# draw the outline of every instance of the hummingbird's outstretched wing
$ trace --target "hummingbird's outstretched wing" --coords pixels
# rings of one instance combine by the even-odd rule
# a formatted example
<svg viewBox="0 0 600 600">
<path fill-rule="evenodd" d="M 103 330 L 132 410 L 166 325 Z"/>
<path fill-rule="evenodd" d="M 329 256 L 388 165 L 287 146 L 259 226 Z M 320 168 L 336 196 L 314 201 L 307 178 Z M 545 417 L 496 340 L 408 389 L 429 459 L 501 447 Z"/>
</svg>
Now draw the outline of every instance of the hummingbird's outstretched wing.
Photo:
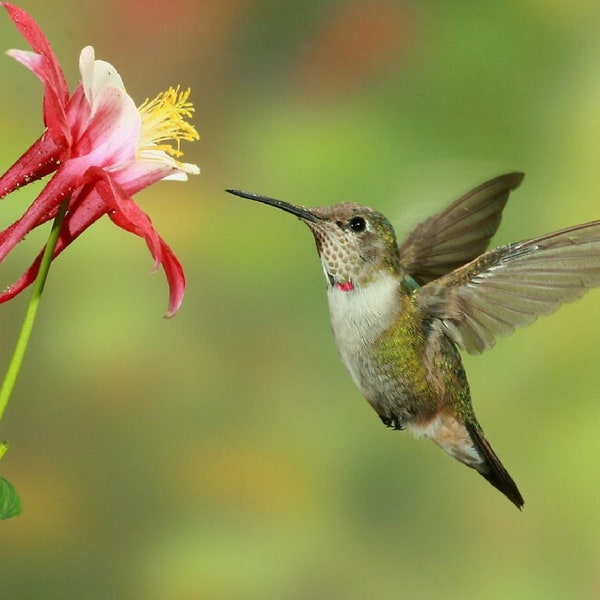
<svg viewBox="0 0 600 600">
<path fill-rule="evenodd" d="M 440 212 L 417 225 L 409 234 L 399 249 L 400 267 L 421 285 L 425 284 L 471 261 L 486 250 L 501 221 L 502 212 L 507 202 L 509 193 L 520 185 L 524 177 L 524 173 L 514 172 L 497 177 L 483 184 L 464 195 Z"/>
<path fill-rule="evenodd" d="M 510 334 L 515 328 L 528 325 L 539 316 L 553 312 L 563 303 L 577 299 L 592 287 L 600 285 L 600 221 L 593 221 L 529 240 L 499 247 L 484 254 L 470 263 L 416 290 L 416 300 L 425 314 L 436 319 L 448 336 L 462 348 L 475 355 L 494 345 L 496 337 Z"/>
</svg>

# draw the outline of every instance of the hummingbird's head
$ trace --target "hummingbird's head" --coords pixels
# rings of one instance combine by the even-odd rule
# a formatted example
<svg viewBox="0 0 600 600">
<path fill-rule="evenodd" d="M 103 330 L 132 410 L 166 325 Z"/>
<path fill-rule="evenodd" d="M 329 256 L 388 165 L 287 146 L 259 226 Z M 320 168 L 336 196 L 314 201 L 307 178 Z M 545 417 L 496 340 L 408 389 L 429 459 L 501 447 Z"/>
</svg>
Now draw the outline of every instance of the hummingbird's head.
<svg viewBox="0 0 600 600">
<path fill-rule="evenodd" d="M 366 286 L 379 275 L 386 272 L 398 272 L 398 249 L 396 237 L 393 228 L 385 216 L 370 208 L 351 202 L 346 202 L 327 207 L 306 208 L 252 193 L 234 190 L 226 190 L 230 193 L 277 207 L 300 218 L 312 230 L 325 275 L 330 286 L 337 286 L 346 291 L 350 290 L 357 286 Z"/>
</svg>

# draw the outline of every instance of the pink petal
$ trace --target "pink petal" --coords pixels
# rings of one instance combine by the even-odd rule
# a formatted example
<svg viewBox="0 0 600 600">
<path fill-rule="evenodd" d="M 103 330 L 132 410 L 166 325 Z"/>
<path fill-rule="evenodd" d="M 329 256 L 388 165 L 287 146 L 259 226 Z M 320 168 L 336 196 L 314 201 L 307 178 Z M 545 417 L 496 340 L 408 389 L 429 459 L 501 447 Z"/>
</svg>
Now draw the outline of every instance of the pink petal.
<svg viewBox="0 0 600 600">
<path fill-rule="evenodd" d="M 77 113 L 73 112 L 71 127 L 82 132 L 80 137 L 73 142 L 73 153 L 77 156 L 88 155 L 89 163 L 100 167 L 104 167 L 134 160 L 137 149 L 141 127 L 141 121 L 139 113 L 132 99 L 121 89 L 110 86 L 100 91 L 90 114 L 88 110 Z"/>
<path fill-rule="evenodd" d="M 161 264 L 166 275 L 170 291 L 168 312 L 164 315 L 168 318 L 174 316 L 179 309 L 182 302 L 185 289 L 185 277 L 183 268 L 171 249 L 155 230 L 150 219 L 112 178 L 109 173 L 100 169 L 93 167 L 87 172 L 87 177 L 97 179 L 95 189 L 104 201 L 108 209 L 108 215 L 114 223 L 123 229 L 145 239 L 147 245 L 155 261 L 155 268 Z"/>
<path fill-rule="evenodd" d="M 66 117 L 70 133 L 72 144 L 75 144 L 84 135 L 91 113 L 91 108 L 85 96 L 83 87 L 80 82 L 66 105 Z"/>
<path fill-rule="evenodd" d="M 38 56 L 18 51 L 8 52 L 33 71 L 42 81 L 45 87 L 44 100 L 44 120 L 51 134 L 57 143 L 64 138 L 68 140 L 68 128 L 66 123 L 65 108 L 69 95 L 68 86 L 59 63 L 44 33 L 26 11 L 6 2 L 1 2 L 2 6 L 6 9 L 17 28 Z"/>
<path fill-rule="evenodd" d="M 107 169 L 111 174 L 112 179 L 126 191 L 128 195 L 132 196 L 138 192 L 154 183 L 178 172 L 177 169 L 163 162 L 157 161 L 152 161 L 136 158 L 137 159 L 121 165 L 114 169 Z"/>
</svg>

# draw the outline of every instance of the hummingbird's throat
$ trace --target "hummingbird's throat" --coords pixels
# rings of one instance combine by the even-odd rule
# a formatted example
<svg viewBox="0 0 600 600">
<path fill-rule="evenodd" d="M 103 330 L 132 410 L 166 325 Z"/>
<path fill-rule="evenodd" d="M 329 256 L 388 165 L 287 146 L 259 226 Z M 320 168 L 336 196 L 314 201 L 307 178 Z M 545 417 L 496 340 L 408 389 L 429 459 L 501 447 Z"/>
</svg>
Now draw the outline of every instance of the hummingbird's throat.
<svg viewBox="0 0 600 600">
<path fill-rule="evenodd" d="M 341 282 L 337 282 L 334 276 L 325 270 L 326 277 L 331 287 L 335 287 L 341 291 L 346 292 L 352 291 L 354 288 L 354 283 L 351 281 Z"/>
<path fill-rule="evenodd" d="M 348 292 L 353 290 L 354 289 L 354 285 L 351 280 L 347 282 L 341 283 L 337 283 L 336 285 L 337 289 L 338 289 L 344 292 Z"/>
<path fill-rule="evenodd" d="M 331 288 L 336 288 L 344 292 L 349 292 L 355 289 L 354 282 L 360 270 L 360 257 L 358 251 L 353 253 L 355 249 L 347 235 L 340 235 L 339 231 L 340 225 L 336 223 L 333 227 L 333 233 L 329 232 L 321 223 L 307 223 L 314 236 L 318 253 L 325 276 Z"/>
</svg>

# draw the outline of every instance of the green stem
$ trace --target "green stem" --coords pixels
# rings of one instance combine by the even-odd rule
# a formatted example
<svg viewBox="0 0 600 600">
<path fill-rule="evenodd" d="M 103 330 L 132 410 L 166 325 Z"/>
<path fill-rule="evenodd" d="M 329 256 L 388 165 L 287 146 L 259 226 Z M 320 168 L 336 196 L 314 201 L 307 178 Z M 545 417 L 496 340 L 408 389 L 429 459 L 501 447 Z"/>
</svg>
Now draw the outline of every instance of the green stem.
<svg viewBox="0 0 600 600">
<path fill-rule="evenodd" d="M 58 239 L 60 231 L 67 209 L 69 200 L 67 198 L 60 206 L 52 226 L 34 285 L 30 301 L 28 305 L 19 336 L 5 376 L 0 389 L 0 420 L 1 420 L 15 385 L 24 357 L 32 331 L 39 304 Z"/>
</svg>

